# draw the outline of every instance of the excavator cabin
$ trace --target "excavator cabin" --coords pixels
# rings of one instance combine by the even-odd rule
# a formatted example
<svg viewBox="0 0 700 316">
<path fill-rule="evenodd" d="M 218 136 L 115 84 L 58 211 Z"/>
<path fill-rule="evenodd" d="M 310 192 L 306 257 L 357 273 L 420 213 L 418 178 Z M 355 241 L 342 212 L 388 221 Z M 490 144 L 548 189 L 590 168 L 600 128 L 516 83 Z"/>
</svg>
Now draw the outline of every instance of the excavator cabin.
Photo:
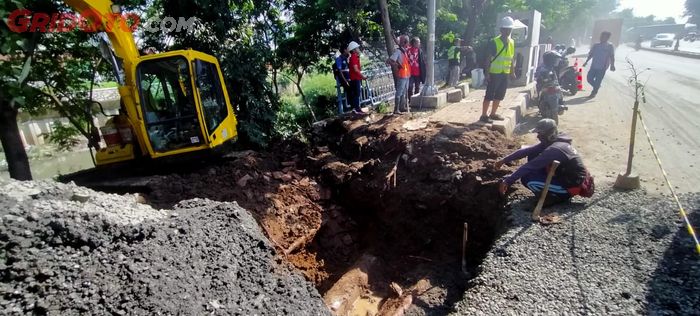
<svg viewBox="0 0 700 316">
<path fill-rule="evenodd" d="M 101 46 L 103 57 L 111 63 L 118 83 L 121 100 L 120 114 L 110 119 L 101 129 L 107 147 L 100 149 L 96 154 L 96 165 L 104 165 L 140 158 L 158 158 L 214 148 L 237 138 L 237 121 L 229 99 L 222 73 L 216 57 L 190 49 L 154 54 L 140 55 L 130 31 L 122 28 L 104 26 L 100 29 L 108 35 L 110 45 Z M 107 0 L 64 0 L 79 13 L 90 11 L 92 17 L 104 17 L 103 22 L 113 18 L 121 9 Z"/>
</svg>

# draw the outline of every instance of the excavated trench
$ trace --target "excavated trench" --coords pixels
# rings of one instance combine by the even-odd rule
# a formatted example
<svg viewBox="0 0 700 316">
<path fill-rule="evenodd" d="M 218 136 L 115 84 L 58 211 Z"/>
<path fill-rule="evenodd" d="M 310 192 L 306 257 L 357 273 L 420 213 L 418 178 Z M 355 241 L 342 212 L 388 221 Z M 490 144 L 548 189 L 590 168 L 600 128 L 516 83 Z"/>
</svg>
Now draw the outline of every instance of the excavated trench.
<svg viewBox="0 0 700 316">
<path fill-rule="evenodd" d="M 467 281 L 476 274 L 478 265 L 496 237 L 506 228 L 507 222 L 503 199 L 497 194 L 497 180 L 507 171 L 493 171 L 490 167 L 494 160 L 514 149 L 516 144 L 497 133 L 480 127 L 430 123 L 386 116 L 371 120 L 337 119 L 315 125 L 310 146 L 281 146 L 271 153 L 247 152 L 238 154 L 235 159 L 191 173 L 157 176 L 139 186 L 145 187 L 147 203 L 167 209 L 182 200 L 190 198 L 207 198 L 218 201 L 235 201 L 251 212 L 283 258 L 303 273 L 316 287 L 333 313 L 339 315 L 386 315 L 398 313 L 435 315 L 446 314 L 466 289 Z M 466 222 L 468 226 L 466 249 L 462 248 Z"/>
<path fill-rule="evenodd" d="M 467 280 L 476 274 L 478 265 L 496 237 L 505 229 L 507 223 L 503 200 L 497 193 L 497 180 L 501 175 L 489 169 L 493 160 L 514 148 L 514 144 L 497 134 L 476 126 L 436 125 L 393 117 L 386 117 L 376 122 L 334 120 L 316 128 L 315 153 L 310 159 L 312 170 L 318 170 L 320 182 L 333 189 L 333 201 L 342 208 L 329 216 L 308 249 L 314 252 L 327 263 L 329 278 L 317 284 L 326 304 L 338 315 L 374 314 L 391 315 L 402 311 L 412 314 L 445 314 L 461 296 L 467 285 Z M 349 255 L 340 256 L 328 242 L 339 239 L 338 234 L 351 251 Z M 465 222 L 469 230 L 465 237 Z M 466 249 L 461 248 L 466 237 Z"/>
</svg>

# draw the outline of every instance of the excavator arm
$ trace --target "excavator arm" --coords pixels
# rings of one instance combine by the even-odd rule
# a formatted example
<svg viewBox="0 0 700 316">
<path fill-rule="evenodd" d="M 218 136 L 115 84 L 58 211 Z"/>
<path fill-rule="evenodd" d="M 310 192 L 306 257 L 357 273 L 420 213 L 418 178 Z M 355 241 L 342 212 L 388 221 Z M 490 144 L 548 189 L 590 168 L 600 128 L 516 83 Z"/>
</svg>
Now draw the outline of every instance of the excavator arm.
<svg viewBox="0 0 700 316">
<path fill-rule="evenodd" d="M 131 30 L 126 24 L 118 6 L 113 5 L 110 0 L 64 0 L 66 4 L 74 9 L 85 19 L 91 22 L 96 29 L 107 34 L 116 55 L 121 61 L 124 78 L 118 87 L 124 112 L 112 123 L 114 127 L 105 129 L 113 132 L 118 129 L 118 135 L 111 136 L 107 147 L 97 152 L 96 159 L 98 165 L 130 160 L 140 156 L 155 158 L 177 155 L 205 149 L 211 149 L 237 138 L 237 121 L 230 102 L 219 64 L 215 57 L 190 49 L 140 56 Z M 103 133 L 106 143 L 108 137 Z"/>
</svg>

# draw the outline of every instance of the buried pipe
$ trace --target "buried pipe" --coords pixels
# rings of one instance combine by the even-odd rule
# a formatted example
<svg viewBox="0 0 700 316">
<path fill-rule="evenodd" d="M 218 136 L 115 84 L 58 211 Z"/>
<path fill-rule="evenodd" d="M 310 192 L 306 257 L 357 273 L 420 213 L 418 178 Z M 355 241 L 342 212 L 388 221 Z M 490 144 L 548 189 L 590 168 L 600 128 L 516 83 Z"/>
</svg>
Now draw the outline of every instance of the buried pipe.
<svg viewBox="0 0 700 316">
<path fill-rule="evenodd" d="M 461 265 L 462 271 L 465 275 L 469 275 L 468 270 L 467 272 L 466 257 L 466 249 L 468 237 L 468 223 L 464 222 L 463 236 L 462 241 L 462 248 Z"/>
</svg>

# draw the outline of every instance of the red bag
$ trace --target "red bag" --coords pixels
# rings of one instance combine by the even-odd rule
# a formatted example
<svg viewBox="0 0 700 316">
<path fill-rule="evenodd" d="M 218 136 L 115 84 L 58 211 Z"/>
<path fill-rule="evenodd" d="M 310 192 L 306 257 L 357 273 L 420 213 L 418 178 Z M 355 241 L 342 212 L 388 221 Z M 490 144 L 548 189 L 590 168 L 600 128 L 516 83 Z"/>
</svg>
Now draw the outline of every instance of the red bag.
<svg viewBox="0 0 700 316">
<path fill-rule="evenodd" d="M 580 187 L 580 190 L 579 195 L 583 197 L 590 197 L 594 195 L 595 189 L 594 179 L 592 175 L 587 171 L 586 172 L 586 176 Z"/>
<path fill-rule="evenodd" d="M 586 175 L 583 181 L 579 186 L 575 187 L 571 187 L 567 189 L 570 195 L 573 196 L 579 195 L 583 197 L 590 197 L 594 194 L 595 188 L 594 179 L 592 175 L 586 170 Z"/>
</svg>

